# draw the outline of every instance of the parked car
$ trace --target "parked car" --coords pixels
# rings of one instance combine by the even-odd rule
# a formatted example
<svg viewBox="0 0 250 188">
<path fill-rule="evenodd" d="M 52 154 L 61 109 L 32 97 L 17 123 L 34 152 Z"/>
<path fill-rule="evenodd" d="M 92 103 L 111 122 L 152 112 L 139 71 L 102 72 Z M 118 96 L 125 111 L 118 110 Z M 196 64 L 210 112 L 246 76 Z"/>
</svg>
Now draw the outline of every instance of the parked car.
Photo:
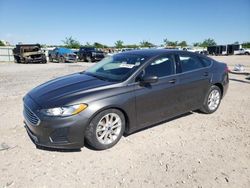
<svg viewBox="0 0 250 188">
<path fill-rule="evenodd" d="M 41 48 L 40 44 L 19 44 L 21 45 L 16 45 L 16 46 L 13 50 L 13 52 L 14 58 L 17 63 L 45 63 L 47 62 L 45 54 L 43 50 L 41 50 Z"/>
<path fill-rule="evenodd" d="M 215 112 L 219 107 L 222 97 L 226 94 L 229 82 L 228 75 L 228 69 L 226 64 L 218 62 L 208 57 L 195 53 L 185 51 L 161 49 L 163 50 L 142 50 L 125 52 L 108 57 L 85 71 L 58 78 L 50 81 L 39 86 L 30 91 L 23 99 L 24 105 L 24 112 L 25 126 L 29 135 L 36 145 L 57 148 L 72 149 L 84 147 L 84 140 L 94 148 L 99 150 L 111 148 L 118 142 L 124 133 L 128 134 L 188 112 L 193 111 L 198 109 L 205 113 L 209 114 Z"/>
<path fill-rule="evenodd" d="M 55 60 L 58 62 L 63 62 L 61 63 L 69 62 L 76 63 L 77 61 L 77 56 L 74 52 L 74 51 L 71 50 L 66 48 L 55 48 L 55 49 L 48 52 L 49 60 L 51 62 L 53 62 Z"/>
<path fill-rule="evenodd" d="M 250 55 L 250 49 L 246 49 L 242 48 L 236 51 L 234 51 L 234 54 L 237 55 Z"/>
<path fill-rule="evenodd" d="M 102 60 L 105 56 L 104 52 L 93 47 L 81 47 L 78 53 L 78 56 L 79 60 L 90 62 L 98 61 Z"/>
</svg>

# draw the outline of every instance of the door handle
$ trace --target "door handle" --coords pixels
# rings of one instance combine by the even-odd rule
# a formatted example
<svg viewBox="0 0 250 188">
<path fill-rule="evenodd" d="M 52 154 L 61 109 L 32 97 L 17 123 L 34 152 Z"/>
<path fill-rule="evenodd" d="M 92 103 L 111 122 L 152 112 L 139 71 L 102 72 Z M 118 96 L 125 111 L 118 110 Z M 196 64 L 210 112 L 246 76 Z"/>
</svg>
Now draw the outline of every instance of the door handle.
<svg viewBox="0 0 250 188">
<path fill-rule="evenodd" d="M 208 72 L 204 72 L 203 75 L 204 76 L 208 76 Z"/>
<path fill-rule="evenodd" d="M 176 79 L 172 79 L 168 81 L 169 83 L 174 84 L 176 81 Z"/>
</svg>

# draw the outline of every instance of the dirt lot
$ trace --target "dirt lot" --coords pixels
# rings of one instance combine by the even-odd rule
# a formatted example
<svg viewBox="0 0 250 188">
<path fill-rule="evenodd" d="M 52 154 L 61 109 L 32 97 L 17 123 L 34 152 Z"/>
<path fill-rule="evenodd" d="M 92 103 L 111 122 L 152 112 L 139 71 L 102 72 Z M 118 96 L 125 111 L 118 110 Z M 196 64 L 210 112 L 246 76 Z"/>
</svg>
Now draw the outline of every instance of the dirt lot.
<svg viewBox="0 0 250 188">
<path fill-rule="evenodd" d="M 0 63 L 0 148 L 7 144 L 11 149 L 0 151 L 0 187 L 151 187 L 204 187 L 229 187 L 242 188 L 250 187 L 250 82 L 240 75 L 230 75 L 230 88 L 218 111 L 210 116 L 198 113 L 193 113 L 177 119 L 123 138 L 116 146 L 109 150 L 103 151 L 94 151 L 84 147 L 80 152 L 56 152 L 40 150 L 36 148 L 27 135 L 23 126 L 22 109 L 22 97 L 31 89 L 39 84 L 56 77 L 83 70 L 91 64 L 82 63 L 74 64 L 59 64 L 53 63 L 37 65 L 26 65 L 10 63 Z M 230 67 L 238 63 L 244 64 L 250 73 L 250 56 L 229 56 L 227 57 L 214 57 L 222 61 L 227 62 Z"/>
</svg>

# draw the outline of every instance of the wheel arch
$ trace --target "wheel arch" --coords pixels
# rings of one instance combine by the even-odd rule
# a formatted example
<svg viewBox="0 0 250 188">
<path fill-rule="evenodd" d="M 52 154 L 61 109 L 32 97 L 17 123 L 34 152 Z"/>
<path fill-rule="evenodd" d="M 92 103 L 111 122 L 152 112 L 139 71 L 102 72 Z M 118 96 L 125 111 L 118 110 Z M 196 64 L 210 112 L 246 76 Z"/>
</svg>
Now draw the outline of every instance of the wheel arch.
<svg viewBox="0 0 250 188">
<path fill-rule="evenodd" d="M 212 84 L 214 85 L 218 87 L 219 87 L 219 88 L 221 92 L 221 96 L 223 96 L 224 92 L 224 89 L 222 84 L 220 83 L 214 83 L 216 84 Z"/>
<path fill-rule="evenodd" d="M 122 112 L 125 118 L 125 132 L 124 132 L 125 134 L 129 133 L 130 127 L 130 119 L 127 112 L 122 107 L 118 106 L 107 106 L 105 107 L 104 107 L 95 112 L 89 119 L 87 127 L 88 126 L 89 126 L 90 123 L 96 115 L 105 110 L 114 109 L 118 110 Z"/>
</svg>

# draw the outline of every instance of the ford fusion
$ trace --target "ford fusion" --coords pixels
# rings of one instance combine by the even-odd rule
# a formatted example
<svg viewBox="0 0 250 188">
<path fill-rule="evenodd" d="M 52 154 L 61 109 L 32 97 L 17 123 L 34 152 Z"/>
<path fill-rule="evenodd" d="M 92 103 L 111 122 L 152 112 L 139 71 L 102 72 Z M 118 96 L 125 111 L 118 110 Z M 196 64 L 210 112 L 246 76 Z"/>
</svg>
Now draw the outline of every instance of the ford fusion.
<svg viewBox="0 0 250 188">
<path fill-rule="evenodd" d="M 226 92 L 228 87 L 228 69 L 225 63 L 221 63 L 202 55 L 185 51 L 163 50 L 146 50 L 130 51 L 118 54 L 104 59 L 97 64 L 85 71 L 61 77 L 47 82 L 31 90 L 23 99 L 24 105 L 24 112 L 25 126 L 29 136 L 37 146 L 43 146 L 52 148 L 71 149 L 78 149 L 84 146 L 85 141 L 94 149 L 101 150 L 110 148 L 116 144 L 124 134 L 129 134 L 149 126 L 157 124 L 166 120 L 194 110 L 198 110 L 208 114 L 215 112 L 218 108 L 222 99 Z"/>
</svg>

